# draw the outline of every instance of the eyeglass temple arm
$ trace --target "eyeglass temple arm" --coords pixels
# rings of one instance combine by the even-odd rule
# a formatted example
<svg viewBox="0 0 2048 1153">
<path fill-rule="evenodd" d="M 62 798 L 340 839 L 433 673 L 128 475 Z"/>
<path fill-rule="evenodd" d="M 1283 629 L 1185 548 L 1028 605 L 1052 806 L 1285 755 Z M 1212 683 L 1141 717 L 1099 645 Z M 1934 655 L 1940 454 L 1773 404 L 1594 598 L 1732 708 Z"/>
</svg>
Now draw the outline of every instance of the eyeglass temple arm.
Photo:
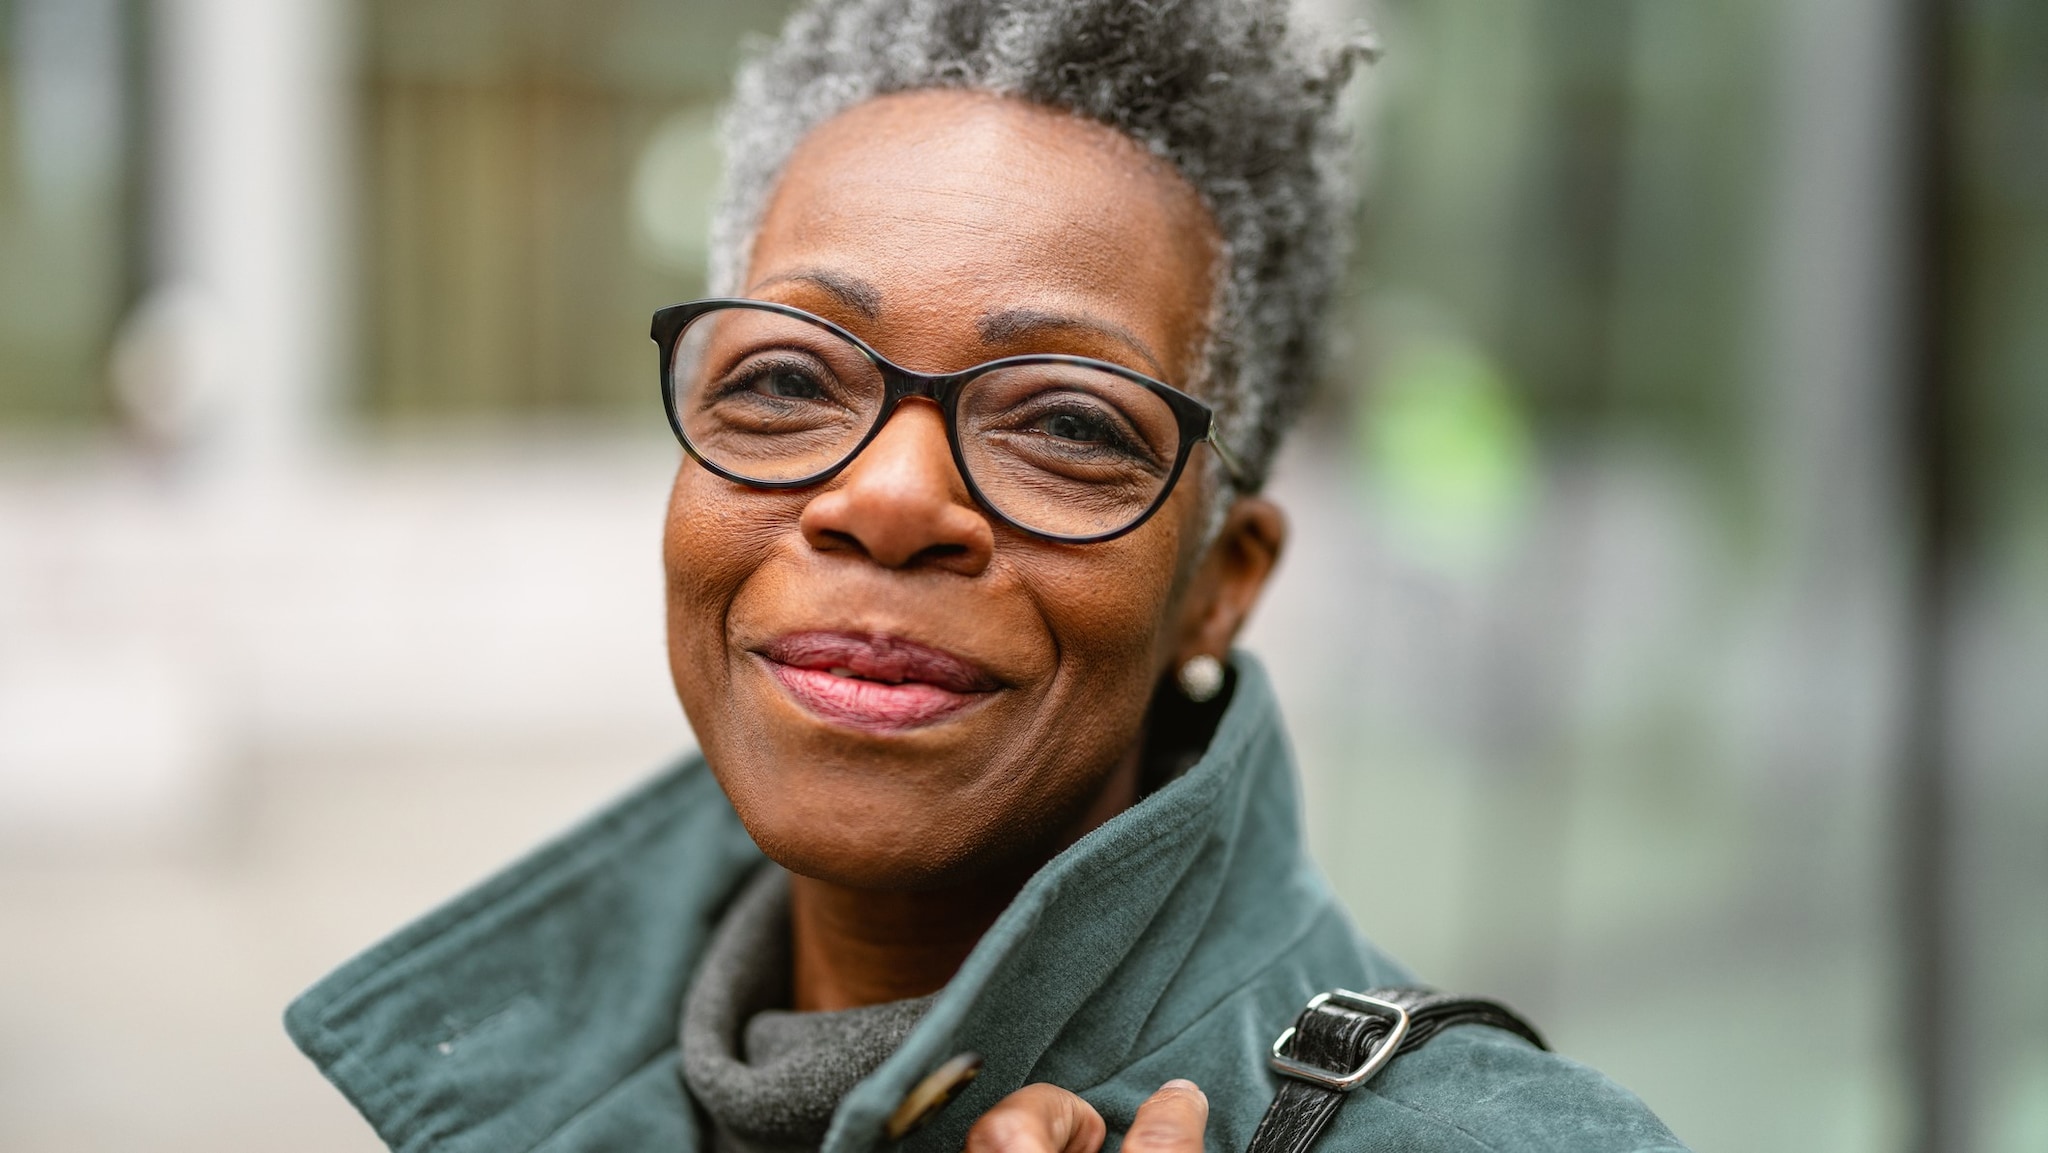
<svg viewBox="0 0 2048 1153">
<path fill-rule="evenodd" d="M 1210 444 L 1224 468 L 1234 487 L 1243 488 L 1247 478 L 1246 469 L 1232 450 L 1228 448 L 1218 433 L 1217 426 L 1213 423 L 1204 439 Z"/>
</svg>

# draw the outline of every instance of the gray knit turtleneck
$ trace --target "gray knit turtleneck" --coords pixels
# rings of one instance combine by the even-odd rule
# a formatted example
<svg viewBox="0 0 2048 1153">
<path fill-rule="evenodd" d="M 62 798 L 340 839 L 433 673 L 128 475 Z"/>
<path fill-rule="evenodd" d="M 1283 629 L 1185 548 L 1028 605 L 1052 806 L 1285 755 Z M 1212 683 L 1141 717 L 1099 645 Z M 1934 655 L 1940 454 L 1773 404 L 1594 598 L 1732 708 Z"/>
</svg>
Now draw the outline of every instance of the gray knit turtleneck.
<svg viewBox="0 0 2048 1153">
<path fill-rule="evenodd" d="M 680 1062 L 688 1088 L 711 1122 L 713 1153 L 812 1153 L 819 1148 L 840 1099 L 896 1050 L 937 995 L 836 1012 L 791 1012 L 787 1007 L 792 983 L 788 875 L 770 864 L 751 880 L 719 923 L 688 991 L 680 1024 Z"/>
</svg>

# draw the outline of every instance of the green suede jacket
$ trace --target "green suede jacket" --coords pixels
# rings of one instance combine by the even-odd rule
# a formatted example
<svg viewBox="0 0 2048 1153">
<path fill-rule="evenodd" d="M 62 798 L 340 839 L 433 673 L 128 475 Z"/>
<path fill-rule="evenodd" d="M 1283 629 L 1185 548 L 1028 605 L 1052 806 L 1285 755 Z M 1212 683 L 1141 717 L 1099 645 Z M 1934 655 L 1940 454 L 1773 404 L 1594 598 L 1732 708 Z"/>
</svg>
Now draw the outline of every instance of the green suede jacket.
<svg viewBox="0 0 2048 1153">
<path fill-rule="evenodd" d="M 1294 768 L 1268 681 L 1258 663 L 1239 654 L 1236 690 L 1205 755 L 1187 772 L 1075 844 L 1031 878 L 895 1055 L 840 1103 L 822 1153 L 860 1153 L 894 1145 L 906 1153 L 958 1153 L 971 1122 L 1008 1092 L 1044 1080 L 1078 1092 L 1108 1120 L 1112 1150 L 1140 1102 L 1170 1077 L 1193 1078 L 1211 1098 L 1209 1149 L 1242 1151 L 1277 1087 L 1266 1050 L 1314 992 L 1410 982 L 1410 974 L 1363 940 L 1302 847 Z M 693 968 L 725 903 L 762 859 L 700 758 L 692 757 L 553 843 L 350 962 L 299 998 L 285 1014 L 288 1032 L 396 1151 L 698 1150 L 707 1147 L 677 1068 L 677 1016 Z M 1683 1148 L 1641 1101 L 1595 1071 L 1488 1028 L 1454 1028 L 1397 1061 L 1349 1099 L 1317 1150 L 1551 1150 L 1592 1153 Z M 917 1081 L 953 1056 L 970 1051 L 985 1057 L 984 1073 L 922 1128 L 892 1144 L 883 1123 Z"/>
</svg>

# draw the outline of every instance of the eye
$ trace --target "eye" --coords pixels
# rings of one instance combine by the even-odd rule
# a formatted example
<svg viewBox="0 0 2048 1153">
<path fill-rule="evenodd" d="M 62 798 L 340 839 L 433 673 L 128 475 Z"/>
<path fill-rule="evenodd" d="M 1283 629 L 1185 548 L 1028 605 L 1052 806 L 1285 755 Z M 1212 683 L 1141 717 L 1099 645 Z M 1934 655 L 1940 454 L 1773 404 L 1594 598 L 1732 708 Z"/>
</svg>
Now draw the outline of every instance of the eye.
<svg viewBox="0 0 2048 1153">
<path fill-rule="evenodd" d="M 796 367 L 785 365 L 776 365 L 754 372 L 746 381 L 748 390 L 779 399 L 804 400 L 824 399 L 825 387 L 814 375 Z"/>
<path fill-rule="evenodd" d="M 1080 443 L 1099 444 L 1114 444 L 1122 441 L 1115 430 L 1097 414 L 1069 409 L 1048 414 L 1036 422 L 1039 430 L 1056 438 Z"/>
<path fill-rule="evenodd" d="M 1112 459 L 1149 460 L 1153 455 L 1137 437 L 1127 417 L 1093 397 L 1069 393 L 1033 397 L 1005 423 L 1016 433 L 1027 434 L 1039 443 L 1038 453 L 1054 453 L 1068 462 L 1090 459 L 1100 462 Z M 1022 442 L 1017 442 L 1019 451 L 1023 451 Z"/>
</svg>

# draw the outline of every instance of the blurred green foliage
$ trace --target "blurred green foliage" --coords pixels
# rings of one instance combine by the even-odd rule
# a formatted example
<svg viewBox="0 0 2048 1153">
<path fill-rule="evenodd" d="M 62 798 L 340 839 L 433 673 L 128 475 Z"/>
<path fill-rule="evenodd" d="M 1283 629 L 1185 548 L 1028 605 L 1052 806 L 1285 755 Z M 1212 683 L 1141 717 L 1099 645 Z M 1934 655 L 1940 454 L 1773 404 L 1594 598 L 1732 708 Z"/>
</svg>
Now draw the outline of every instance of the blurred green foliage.
<svg viewBox="0 0 2048 1153">
<path fill-rule="evenodd" d="M 1499 369 L 1472 345 L 1440 339 L 1408 342 L 1386 364 L 1360 412 L 1359 431 L 1372 472 L 1373 490 L 1382 497 L 1390 529 L 1405 536 L 1411 550 L 1457 568 L 1491 561 L 1504 552 L 1532 497 L 1534 460 L 1523 413 Z"/>
<path fill-rule="evenodd" d="M 1404 304 L 1423 298 L 1499 364 L 1519 403 L 1547 438 L 1649 435 L 1723 478 L 1741 454 L 1745 407 L 1755 383 L 1751 356 L 1766 236 L 1763 217 L 1774 145 L 1770 47 L 1780 6 L 1763 0 L 1702 4 L 1622 0 L 1449 4 L 1397 0 L 1378 6 L 1392 44 L 1369 123 L 1369 194 L 1361 207 L 1356 324 L 1366 335 L 1349 379 L 1370 388 L 1375 354 L 1400 340 Z"/>
</svg>

